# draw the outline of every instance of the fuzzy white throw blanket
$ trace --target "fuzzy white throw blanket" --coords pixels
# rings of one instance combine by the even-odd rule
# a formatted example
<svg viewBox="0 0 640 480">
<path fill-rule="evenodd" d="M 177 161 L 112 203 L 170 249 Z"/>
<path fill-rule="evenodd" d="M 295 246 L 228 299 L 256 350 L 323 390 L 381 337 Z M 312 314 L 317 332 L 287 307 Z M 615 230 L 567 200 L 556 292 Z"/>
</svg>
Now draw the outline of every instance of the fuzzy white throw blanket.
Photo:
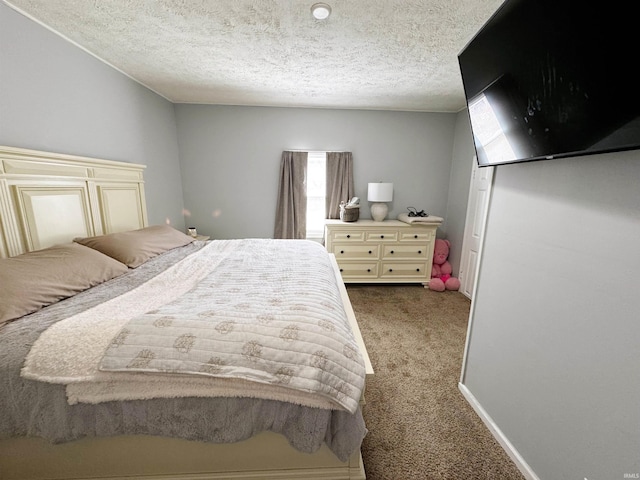
<svg viewBox="0 0 640 480">
<path fill-rule="evenodd" d="M 29 353 L 22 374 L 26 378 L 67 385 L 68 402 L 100 403 L 104 401 L 154 398 L 236 396 L 279 400 L 317 408 L 356 410 L 364 384 L 364 369 L 361 355 L 354 355 L 355 341 L 344 315 L 332 326 L 322 312 L 336 307 L 323 296 L 315 305 L 311 300 L 318 289 L 317 283 L 307 291 L 301 288 L 310 275 L 296 275 L 293 267 L 301 256 L 290 249 L 300 245 L 307 255 L 322 258 L 326 252 L 318 245 L 310 242 L 262 240 L 214 241 L 134 290 L 55 324 L 42 334 Z M 281 307 L 278 292 L 285 284 L 296 285 L 297 301 L 284 308 L 315 311 L 310 323 L 308 312 L 301 316 L 303 323 L 291 323 L 290 309 L 284 317 L 272 314 L 270 308 Z M 330 348 L 309 343 L 328 334 Z M 319 277 L 321 282 L 336 282 L 329 268 L 327 277 Z M 235 342 L 240 350 L 219 352 Z M 233 365 L 230 360 L 235 356 L 244 358 L 244 363 Z M 279 336 L 274 335 L 273 325 L 283 321 L 287 324 L 278 326 Z M 213 351 L 203 351 L 202 342 L 213 345 Z M 255 296 L 257 287 L 271 294 Z M 247 303 L 247 295 L 262 299 Z M 215 308 L 216 304 L 225 306 L 226 312 Z M 274 358 L 264 355 L 273 350 Z M 203 282 L 207 284 L 208 292 L 202 289 Z M 270 325 L 262 331 L 259 324 Z M 277 351 L 277 344 L 287 348 Z M 323 269 L 312 265 L 314 271 Z M 264 263 L 256 263 L 257 256 Z M 270 275 L 279 276 L 277 282 Z M 170 335 L 177 335 L 180 343 Z"/>
</svg>

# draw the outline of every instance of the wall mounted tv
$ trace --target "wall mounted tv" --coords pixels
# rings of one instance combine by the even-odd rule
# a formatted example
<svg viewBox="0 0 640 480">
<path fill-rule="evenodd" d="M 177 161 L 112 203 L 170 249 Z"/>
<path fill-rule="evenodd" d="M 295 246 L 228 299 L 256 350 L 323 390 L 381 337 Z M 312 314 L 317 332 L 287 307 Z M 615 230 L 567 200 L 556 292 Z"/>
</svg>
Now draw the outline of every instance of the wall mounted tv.
<svg viewBox="0 0 640 480">
<path fill-rule="evenodd" d="M 538 160 L 545 160 L 640 148 L 640 88 L 635 50 L 637 26 L 631 3 L 602 4 L 559 0 L 506 0 L 458 56 L 479 166 L 484 166 Z"/>
</svg>

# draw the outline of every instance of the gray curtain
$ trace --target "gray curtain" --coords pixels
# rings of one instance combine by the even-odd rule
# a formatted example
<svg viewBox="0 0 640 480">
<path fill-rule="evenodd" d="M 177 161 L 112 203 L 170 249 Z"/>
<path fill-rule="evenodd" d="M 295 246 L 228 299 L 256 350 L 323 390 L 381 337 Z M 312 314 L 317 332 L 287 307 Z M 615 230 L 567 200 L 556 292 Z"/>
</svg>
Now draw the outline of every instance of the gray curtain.
<svg viewBox="0 0 640 480">
<path fill-rule="evenodd" d="M 307 152 L 299 152 L 283 151 L 280 170 L 280 179 L 274 235 L 275 239 L 306 239 L 306 233 L 307 196 L 306 192 Z"/>
<path fill-rule="evenodd" d="M 326 184 L 327 188 L 326 195 L 326 210 L 328 219 L 338 219 L 340 210 L 339 206 L 342 201 L 347 201 L 354 196 L 353 161 L 352 152 L 327 152 L 326 163 Z"/>
</svg>

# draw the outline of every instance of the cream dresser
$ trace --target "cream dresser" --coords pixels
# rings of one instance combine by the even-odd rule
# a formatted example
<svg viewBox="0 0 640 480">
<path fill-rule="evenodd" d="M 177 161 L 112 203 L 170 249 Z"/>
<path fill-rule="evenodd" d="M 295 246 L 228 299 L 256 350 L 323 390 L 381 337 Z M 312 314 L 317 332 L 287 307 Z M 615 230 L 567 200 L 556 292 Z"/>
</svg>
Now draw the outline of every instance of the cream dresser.
<svg viewBox="0 0 640 480">
<path fill-rule="evenodd" d="M 409 224 L 396 220 L 388 220 L 381 222 L 370 220 L 361 220 L 354 222 L 345 222 L 338 220 L 327 220 L 325 224 L 325 241 L 327 250 L 335 256 L 345 283 L 421 283 L 426 286 L 430 279 L 434 245 L 437 228 L 441 222 L 425 224 Z"/>
</svg>

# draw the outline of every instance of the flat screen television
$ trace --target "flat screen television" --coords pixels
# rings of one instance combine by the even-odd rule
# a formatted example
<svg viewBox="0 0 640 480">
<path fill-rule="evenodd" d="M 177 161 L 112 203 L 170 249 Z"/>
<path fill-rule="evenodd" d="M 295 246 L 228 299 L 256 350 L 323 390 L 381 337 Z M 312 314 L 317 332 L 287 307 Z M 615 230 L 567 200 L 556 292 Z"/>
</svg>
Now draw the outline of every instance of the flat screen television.
<svg viewBox="0 0 640 480">
<path fill-rule="evenodd" d="M 458 56 L 479 166 L 484 166 L 585 155 L 640 148 L 640 85 L 636 49 L 638 41 L 635 35 L 637 27 L 632 3 L 619 2 L 612 4 L 573 2 L 566 0 L 506 0 Z"/>
</svg>

